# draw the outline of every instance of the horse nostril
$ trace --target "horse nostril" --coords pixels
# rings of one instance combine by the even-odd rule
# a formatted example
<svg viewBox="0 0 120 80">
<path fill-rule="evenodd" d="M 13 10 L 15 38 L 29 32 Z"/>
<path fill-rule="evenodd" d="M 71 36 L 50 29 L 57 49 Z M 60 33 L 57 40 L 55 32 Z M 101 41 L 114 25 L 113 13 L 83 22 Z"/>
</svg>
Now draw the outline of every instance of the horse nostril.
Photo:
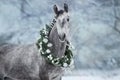
<svg viewBox="0 0 120 80">
<path fill-rule="evenodd" d="M 67 36 L 64 34 L 63 37 L 64 38 Z"/>
<path fill-rule="evenodd" d="M 66 20 L 69 21 L 69 18 Z"/>
<path fill-rule="evenodd" d="M 65 23 L 65 19 L 63 19 L 62 24 L 62 28 Z"/>
<path fill-rule="evenodd" d="M 64 20 L 62 23 L 62 28 L 65 23 Z"/>
</svg>

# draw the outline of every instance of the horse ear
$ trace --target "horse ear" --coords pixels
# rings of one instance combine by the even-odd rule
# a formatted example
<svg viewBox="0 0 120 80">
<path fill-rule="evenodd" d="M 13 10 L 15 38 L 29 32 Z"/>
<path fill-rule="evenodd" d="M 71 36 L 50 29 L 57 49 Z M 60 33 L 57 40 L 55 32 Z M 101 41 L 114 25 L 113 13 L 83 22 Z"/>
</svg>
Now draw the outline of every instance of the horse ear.
<svg viewBox="0 0 120 80">
<path fill-rule="evenodd" d="M 56 15 L 57 13 L 58 15 L 58 9 L 56 5 L 55 4 L 53 8 Z"/>
<path fill-rule="evenodd" d="M 68 11 L 68 6 L 65 2 L 64 4 L 64 9 L 67 13 Z"/>
</svg>

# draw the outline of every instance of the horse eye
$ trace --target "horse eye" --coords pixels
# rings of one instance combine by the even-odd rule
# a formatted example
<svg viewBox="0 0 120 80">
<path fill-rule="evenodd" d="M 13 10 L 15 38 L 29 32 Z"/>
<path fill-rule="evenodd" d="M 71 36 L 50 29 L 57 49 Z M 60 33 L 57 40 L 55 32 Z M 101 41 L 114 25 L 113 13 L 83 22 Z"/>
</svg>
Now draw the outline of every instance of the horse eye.
<svg viewBox="0 0 120 80">
<path fill-rule="evenodd" d="M 69 18 L 67 18 L 67 21 L 69 21 Z"/>
</svg>

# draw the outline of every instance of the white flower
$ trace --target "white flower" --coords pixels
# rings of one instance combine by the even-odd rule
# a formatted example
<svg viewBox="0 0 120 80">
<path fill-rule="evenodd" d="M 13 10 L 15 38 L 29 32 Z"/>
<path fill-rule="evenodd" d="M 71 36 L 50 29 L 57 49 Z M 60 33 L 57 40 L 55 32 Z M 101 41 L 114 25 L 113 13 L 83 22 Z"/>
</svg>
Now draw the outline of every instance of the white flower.
<svg viewBox="0 0 120 80">
<path fill-rule="evenodd" d="M 41 54 L 43 54 L 45 53 L 41 51 Z"/>
<path fill-rule="evenodd" d="M 40 47 L 39 50 L 40 52 L 42 49 L 42 47 Z"/>
<path fill-rule="evenodd" d="M 42 42 L 40 42 L 39 45 L 42 45 Z"/>
<path fill-rule="evenodd" d="M 43 32 L 43 33 L 48 34 L 48 32 L 44 27 Z"/>
<path fill-rule="evenodd" d="M 47 44 L 48 47 L 52 47 L 52 44 L 50 43 Z"/>
<path fill-rule="evenodd" d="M 56 60 L 59 60 L 59 58 L 56 58 Z"/>
<path fill-rule="evenodd" d="M 52 60 L 52 63 L 54 63 L 54 60 Z"/>
<path fill-rule="evenodd" d="M 69 64 L 65 63 L 64 62 L 63 67 L 67 67 L 68 65 Z"/>
<path fill-rule="evenodd" d="M 47 40 L 49 39 L 45 38 L 44 37 L 43 42 L 47 43 L 49 41 Z"/>
<path fill-rule="evenodd" d="M 68 61 L 70 59 L 67 58 L 66 60 Z"/>
<path fill-rule="evenodd" d="M 48 53 L 52 52 L 48 49 L 45 51 Z"/>
<path fill-rule="evenodd" d="M 53 59 L 52 55 L 49 55 L 48 57 L 51 61 Z"/>
<path fill-rule="evenodd" d="M 44 36 L 47 38 L 48 38 L 48 36 Z"/>
</svg>

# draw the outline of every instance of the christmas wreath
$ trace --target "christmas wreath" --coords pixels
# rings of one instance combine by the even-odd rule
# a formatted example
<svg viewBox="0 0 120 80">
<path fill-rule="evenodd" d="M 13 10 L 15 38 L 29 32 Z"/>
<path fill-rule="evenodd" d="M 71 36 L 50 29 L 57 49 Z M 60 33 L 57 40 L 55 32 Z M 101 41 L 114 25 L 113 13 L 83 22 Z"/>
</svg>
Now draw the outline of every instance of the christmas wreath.
<svg viewBox="0 0 120 80">
<path fill-rule="evenodd" d="M 48 49 L 53 46 L 52 43 L 51 44 L 48 40 L 48 35 L 51 30 L 53 26 L 51 24 L 50 26 L 48 25 L 45 26 L 47 27 L 41 30 L 40 31 L 40 37 L 37 42 L 36 44 L 38 49 L 40 53 L 49 63 L 55 65 L 56 66 L 65 67 L 69 67 L 72 63 L 73 65 L 73 59 L 72 61 L 73 56 L 72 52 L 70 48 L 71 48 L 70 45 L 67 45 L 66 49 L 65 54 L 64 56 L 60 58 L 56 57 L 53 55 L 52 56 L 52 52 Z"/>
</svg>

